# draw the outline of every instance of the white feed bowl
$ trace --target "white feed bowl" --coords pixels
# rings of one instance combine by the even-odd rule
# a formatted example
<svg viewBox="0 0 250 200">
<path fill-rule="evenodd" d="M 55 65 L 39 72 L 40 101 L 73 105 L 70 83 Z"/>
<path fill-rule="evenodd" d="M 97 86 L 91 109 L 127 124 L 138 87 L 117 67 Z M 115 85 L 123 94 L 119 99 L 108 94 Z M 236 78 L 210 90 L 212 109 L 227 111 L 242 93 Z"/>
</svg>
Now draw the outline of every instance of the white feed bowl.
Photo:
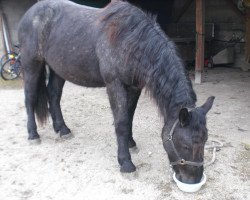
<svg viewBox="0 0 250 200">
<path fill-rule="evenodd" d="M 197 192 L 201 187 L 201 186 L 205 184 L 206 180 L 206 176 L 203 172 L 203 176 L 200 182 L 195 184 L 187 184 L 180 181 L 176 178 L 176 174 L 174 172 L 173 177 L 173 178 L 177 185 L 179 189 L 185 192 L 189 192 L 189 193 L 193 192 Z"/>
</svg>

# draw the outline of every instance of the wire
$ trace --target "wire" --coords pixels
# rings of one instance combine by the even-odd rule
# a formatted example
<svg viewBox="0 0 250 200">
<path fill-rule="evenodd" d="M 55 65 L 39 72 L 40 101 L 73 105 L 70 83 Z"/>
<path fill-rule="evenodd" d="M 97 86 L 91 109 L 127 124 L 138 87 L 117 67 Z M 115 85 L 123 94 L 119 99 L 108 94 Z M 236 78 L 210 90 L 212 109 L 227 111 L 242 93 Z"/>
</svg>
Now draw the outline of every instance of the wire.
<svg viewBox="0 0 250 200">
<path fill-rule="evenodd" d="M 212 144 L 205 145 L 205 149 L 213 149 L 212 156 L 212 158 L 209 162 L 205 163 L 205 166 L 208 166 L 214 163 L 216 158 L 216 151 L 223 147 L 223 143 L 217 140 L 212 140 L 210 141 Z"/>
</svg>

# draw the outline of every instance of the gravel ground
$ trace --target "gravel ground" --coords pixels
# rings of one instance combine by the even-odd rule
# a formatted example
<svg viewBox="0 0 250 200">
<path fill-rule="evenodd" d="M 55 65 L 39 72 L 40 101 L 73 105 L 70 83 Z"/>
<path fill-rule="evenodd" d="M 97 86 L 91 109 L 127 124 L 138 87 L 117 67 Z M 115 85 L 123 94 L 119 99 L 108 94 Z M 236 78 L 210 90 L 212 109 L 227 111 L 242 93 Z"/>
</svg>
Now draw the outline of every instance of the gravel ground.
<svg viewBox="0 0 250 200">
<path fill-rule="evenodd" d="M 223 142 L 224 146 L 216 155 L 216 160 L 214 164 L 204 169 L 208 179 L 206 183 L 198 193 L 188 194 L 179 190 L 171 178 L 172 174 L 166 154 L 163 149 L 160 134 L 163 123 L 155 105 L 144 93 L 141 97 L 136 111 L 134 123 L 134 137 L 138 145 L 138 149 L 132 152 L 132 158 L 137 168 L 136 172 L 128 175 L 120 174 L 116 157 L 116 141 L 114 132 L 113 121 L 105 89 L 93 89 L 81 87 L 69 83 L 65 85 L 62 101 L 62 108 L 65 120 L 75 136 L 72 140 L 61 140 L 52 130 L 51 119 L 45 127 L 39 127 L 39 131 L 42 141 L 42 145 L 32 146 L 27 143 L 26 118 L 23 90 L 9 87 L 0 89 L 0 97 L 1 101 L 0 114 L 0 200 L 48 200 L 53 199 L 64 200 L 79 199 L 90 200 L 119 199 L 154 200 L 163 199 L 180 200 L 184 199 L 201 200 L 245 200 L 250 199 L 250 125 L 249 121 L 250 115 L 250 72 L 242 72 L 236 69 L 226 68 L 216 68 L 207 72 L 206 82 L 200 85 L 195 85 L 199 106 L 211 95 L 216 96 L 214 105 L 208 115 L 209 140 L 215 139 Z M 211 157 L 211 152 L 206 151 L 206 161 Z"/>
</svg>

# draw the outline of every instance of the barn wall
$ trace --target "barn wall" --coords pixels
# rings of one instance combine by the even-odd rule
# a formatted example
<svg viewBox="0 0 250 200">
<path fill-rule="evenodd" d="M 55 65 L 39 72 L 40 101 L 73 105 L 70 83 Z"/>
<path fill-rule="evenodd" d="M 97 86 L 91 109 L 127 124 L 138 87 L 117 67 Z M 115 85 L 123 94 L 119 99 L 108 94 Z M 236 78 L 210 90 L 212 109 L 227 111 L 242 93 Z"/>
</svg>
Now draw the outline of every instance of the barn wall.
<svg viewBox="0 0 250 200">
<path fill-rule="evenodd" d="M 210 0 L 205 2 L 206 8 L 206 22 L 213 22 L 215 21 L 219 23 L 232 22 L 238 22 L 240 23 L 241 21 L 236 14 L 236 13 L 231 10 L 226 0 Z M 195 21 L 195 16 L 193 15 L 195 10 L 195 1 L 193 1 L 193 2 L 187 11 L 183 16 L 181 19 L 181 21 L 191 22 Z M 175 0 L 174 6 L 174 10 L 177 11 L 181 10 L 181 9 L 185 2 L 184 0 Z"/>
<path fill-rule="evenodd" d="M 1 9 L 2 11 L 5 15 L 7 20 L 7 24 L 9 29 L 11 39 L 13 44 L 18 44 L 17 35 L 17 31 L 18 23 L 22 16 L 28 8 L 29 8 L 37 1 L 35 0 L 2 0 L 0 1 L 1 5 Z M 0 33 L 0 54 L 1 56 L 4 52 L 3 45 L 2 40 L 3 42 L 2 33 Z"/>
<path fill-rule="evenodd" d="M 245 30 L 245 26 L 243 22 L 239 16 L 232 10 L 226 1 L 227 0 L 209 0 L 211 1 L 206 1 L 206 9 L 205 13 L 206 17 L 205 19 L 206 23 L 214 23 L 216 27 L 215 28 L 216 35 L 214 36 L 223 39 L 230 39 L 227 37 L 232 37 L 232 33 L 237 33 L 237 31 L 243 31 Z M 184 14 L 181 18 L 179 22 L 182 23 L 195 23 L 195 1 L 193 1 L 189 8 Z M 185 1 L 181 0 L 175 0 L 174 7 L 174 9 L 175 13 L 179 13 Z M 175 16 L 172 17 L 175 18 Z"/>
<path fill-rule="evenodd" d="M 244 54 L 245 24 L 241 18 L 234 12 L 228 4 L 226 0 L 210 0 L 206 1 L 205 12 L 205 23 L 207 24 L 206 29 L 206 37 L 211 36 L 210 31 L 209 24 L 214 23 L 214 39 L 211 44 L 207 42 L 205 45 L 205 53 L 207 57 L 212 56 L 222 49 L 228 44 L 222 41 L 228 41 L 231 39 L 242 38 L 241 42 L 234 45 L 235 67 L 249 68 L 249 64 L 244 62 Z M 170 25 L 168 31 L 171 37 L 191 37 L 195 38 L 195 2 L 194 0 L 185 13 L 183 14 L 178 23 L 180 24 L 178 27 L 179 32 L 174 30 L 176 25 L 174 23 L 172 28 Z M 173 10 L 174 10 L 172 19 L 173 23 L 176 15 L 180 11 L 184 4 L 186 0 L 175 0 L 174 6 Z M 183 57 L 194 56 L 195 47 L 195 43 L 191 43 L 188 47 L 181 46 L 181 49 L 188 49 L 183 52 Z M 186 27 L 181 24 L 190 24 L 190 27 Z M 189 51 L 191 47 L 192 51 Z"/>
</svg>

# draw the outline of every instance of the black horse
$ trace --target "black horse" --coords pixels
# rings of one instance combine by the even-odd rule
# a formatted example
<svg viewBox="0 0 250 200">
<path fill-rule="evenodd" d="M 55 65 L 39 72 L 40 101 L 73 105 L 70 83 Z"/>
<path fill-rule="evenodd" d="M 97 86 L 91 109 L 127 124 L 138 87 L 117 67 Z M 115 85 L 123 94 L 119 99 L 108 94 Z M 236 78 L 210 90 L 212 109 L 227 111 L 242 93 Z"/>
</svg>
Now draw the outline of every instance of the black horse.
<svg viewBox="0 0 250 200">
<path fill-rule="evenodd" d="M 175 45 L 161 30 L 153 17 L 126 2 L 120 1 L 113 1 L 103 9 L 97 9 L 79 5 L 65 0 L 45 0 L 39 2 L 29 9 L 20 22 L 18 36 L 21 47 L 21 61 L 23 68 L 25 95 L 25 102 L 28 118 L 27 127 L 30 141 L 40 141 L 35 120 L 35 112 L 39 122 L 45 122 L 49 111 L 52 117 L 54 130 L 62 137 L 69 135 L 71 130 L 65 125 L 60 106 L 60 101 L 65 80 L 87 87 L 106 87 L 114 118 L 118 147 L 118 160 L 121 172 L 132 172 L 136 169 L 131 160 L 129 148 L 136 146 L 132 136 L 132 123 L 134 113 L 141 90 L 145 87 L 157 104 L 165 122 L 162 133 L 163 144 L 179 180 L 188 183 L 195 183 L 200 181 L 203 173 L 203 160 L 204 146 L 207 139 L 206 114 L 212 106 L 214 97 L 210 97 L 203 106 L 195 108 L 196 96 L 191 83 L 185 71 L 183 63 L 176 51 Z M 46 86 L 45 75 L 45 65 L 49 66 L 50 71 L 48 84 Z"/>
</svg>

